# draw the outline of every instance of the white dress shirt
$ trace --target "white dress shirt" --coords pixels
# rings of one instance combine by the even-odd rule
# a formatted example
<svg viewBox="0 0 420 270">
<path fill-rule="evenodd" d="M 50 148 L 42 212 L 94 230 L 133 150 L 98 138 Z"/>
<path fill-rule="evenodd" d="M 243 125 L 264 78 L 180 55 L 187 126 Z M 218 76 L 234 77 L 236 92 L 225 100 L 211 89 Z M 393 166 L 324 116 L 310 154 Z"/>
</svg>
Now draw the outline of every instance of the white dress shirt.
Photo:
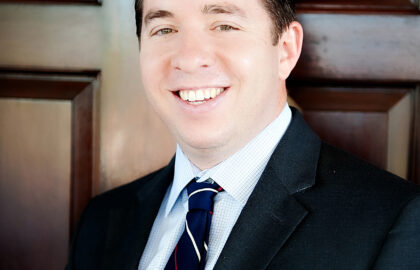
<svg viewBox="0 0 420 270">
<path fill-rule="evenodd" d="M 165 195 L 154 223 L 138 267 L 139 270 L 160 270 L 164 268 L 184 230 L 185 219 L 188 208 L 188 196 L 185 187 L 195 177 L 199 177 L 199 182 L 211 178 L 225 190 L 214 197 L 214 208 L 210 230 L 207 256 L 205 270 L 213 269 L 233 227 L 267 164 L 275 148 L 285 132 L 291 120 L 291 111 L 287 103 L 279 116 L 246 145 L 233 155 L 216 166 L 202 172 L 190 162 L 178 145 L 176 152 L 174 178 Z"/>
</svg>

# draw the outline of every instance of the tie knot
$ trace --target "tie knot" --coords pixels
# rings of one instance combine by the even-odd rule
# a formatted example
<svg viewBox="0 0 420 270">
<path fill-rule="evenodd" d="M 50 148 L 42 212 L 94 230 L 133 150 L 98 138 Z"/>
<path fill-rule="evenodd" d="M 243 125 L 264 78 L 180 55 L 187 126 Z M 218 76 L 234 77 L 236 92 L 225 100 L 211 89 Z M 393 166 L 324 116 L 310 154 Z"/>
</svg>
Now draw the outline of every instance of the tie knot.
<svg viewBox="0 0 420 270">
<path fill-rule="evenodd" d="M 188 194 L 189 198 L 189 210 L 200 210 L 213 211 L 213 199 L 216 194 L 223 189 L 216 183 L 211 184 L 206 182 L 199 183 L 194 181 L 190 183 L 187 187 Z"/>
</svg>

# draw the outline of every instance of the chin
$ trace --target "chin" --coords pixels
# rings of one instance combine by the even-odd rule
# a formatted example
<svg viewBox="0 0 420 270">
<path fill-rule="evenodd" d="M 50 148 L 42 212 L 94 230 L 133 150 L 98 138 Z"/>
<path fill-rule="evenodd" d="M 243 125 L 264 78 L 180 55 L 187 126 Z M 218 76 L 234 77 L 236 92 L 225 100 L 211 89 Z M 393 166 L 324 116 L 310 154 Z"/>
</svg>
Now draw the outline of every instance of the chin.
<svg viewBox="0 0 420 270">
<path fill-rule="evenodd" d="M 179 138 L 178 142 L 183 142 L 180 144 L 184 144 L 186 145 L 190 148 L 200 151 L 204 151 L 208 150 L 212 151 L 222 147 L 227 143 L 226 138 L 226 136 L 222 136 L 219 132 L 211 134 L 210 132 L 200 132 L 198 133 L 190 133 L 186 134 L 180 138 Z"/>
</svg>

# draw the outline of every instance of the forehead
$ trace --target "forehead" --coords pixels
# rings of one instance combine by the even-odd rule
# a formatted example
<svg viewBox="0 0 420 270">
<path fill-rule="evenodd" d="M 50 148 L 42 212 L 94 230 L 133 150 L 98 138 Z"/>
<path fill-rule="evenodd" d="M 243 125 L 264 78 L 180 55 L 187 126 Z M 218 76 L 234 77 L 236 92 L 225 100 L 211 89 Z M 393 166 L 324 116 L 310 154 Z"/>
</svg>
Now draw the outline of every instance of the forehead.
<svg viewBox="0 0 420 270">
<path fill-rule="evenodd" d="M 143 12 L 143 16 L 151 11 L 156 12 L 154 11 L 166 10 L 176 14 L 177 12 L 181 12 L 182 16 L 187 16 L 193 11 L 200 11 L 204 14 L 208 14 L 212 12 L 204 12 L 220 7 L 224 10 L 228 11 L 227 13 L 239 13 L 239 15 L 244 15 L 250 10 L 263 7 L 261 3 L 262 0 L 142 0 Z M 213 13 L 226 13 L 220 10 Z"/>
</svg>

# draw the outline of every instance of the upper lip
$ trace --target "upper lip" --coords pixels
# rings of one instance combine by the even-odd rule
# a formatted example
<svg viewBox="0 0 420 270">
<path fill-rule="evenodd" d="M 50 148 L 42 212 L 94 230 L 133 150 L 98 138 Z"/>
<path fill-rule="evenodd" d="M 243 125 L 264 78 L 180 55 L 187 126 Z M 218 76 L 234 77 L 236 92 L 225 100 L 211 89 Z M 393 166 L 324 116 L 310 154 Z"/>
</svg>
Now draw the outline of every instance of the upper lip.
<svg viewBox="0 0 420 270">
<path fill-rule="evenodd" d="M 175 92 L 183 90 L 192 90 L 192 91 L 200 89 L 217 88 L 223 88 L 225 89 L 229 87 L 230 86 L 204 86 L 196 87 L 198 86 L 195 86 L 191 87 L 187 87 L 171 88 L 170 90 L 171 92 Z"/>
</svg>

